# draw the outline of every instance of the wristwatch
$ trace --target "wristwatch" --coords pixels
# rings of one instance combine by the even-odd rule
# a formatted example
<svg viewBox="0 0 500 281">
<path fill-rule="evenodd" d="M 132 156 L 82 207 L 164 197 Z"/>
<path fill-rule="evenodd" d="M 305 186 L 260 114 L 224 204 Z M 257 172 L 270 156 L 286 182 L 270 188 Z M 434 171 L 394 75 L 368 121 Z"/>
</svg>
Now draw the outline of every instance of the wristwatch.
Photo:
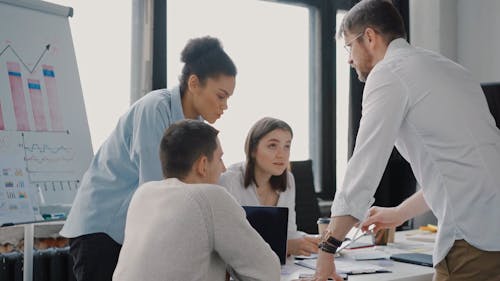
<svg viewBox="0 0 500 281">
<path fill-rule="evenodd" d="M 320 244 L 319 249 L 320 249 L 324 252 L 331 254 L 335 254 L 338 248 L 325 242 L 324 242 Z"/>
<path fill-rule="evenodd" d="M 326 241 L 326 243 L 327 243 L 334 246 L 338 248 L 339 247 L 342 245 L 342 241 L 339 240 L 332 236 L 329 236 Z"/>
<path fill-rule="evenodd" d="M 324 235 L 321 240 L 321 243 L 326 243 L 331 245 L 332 246 L 337 247 L 337 248 L 341 246 L 343 242 L 337 239 L 330 234 L 332 234 L 330 230 L 328 230 Z"/>
</svg>

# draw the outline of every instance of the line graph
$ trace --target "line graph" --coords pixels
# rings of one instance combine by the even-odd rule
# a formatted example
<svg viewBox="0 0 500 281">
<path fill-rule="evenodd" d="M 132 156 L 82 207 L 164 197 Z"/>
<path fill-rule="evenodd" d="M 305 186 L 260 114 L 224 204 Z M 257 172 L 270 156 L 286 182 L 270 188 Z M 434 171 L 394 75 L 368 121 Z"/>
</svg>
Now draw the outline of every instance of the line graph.
<svg viewBox="0 0 500 281">
<path fill-rule="evenodd" d="M 22 63 L 26 70 L 32 74 L 35 70 L 42 59 L 49 50 L 51 45 L 49 44 L 46 45 L 42 52 L 39 56 L 36 62 L 30 70 L 29 66 L 26 63 L 22 58 L 10 44 L 9 44 L 1 51 L 0 52 L 0 57 L 8 50 L 10 49 L 14 55 L 18 58 L 21 63 Z"/>
<path fill-rule="evenodd" d="M 60 204 L 69 204 L 75 196 L 80 183 L 80 179 L 74 164 L 79 159 L 75 149 L 72 144 L 72 137 L 69 131 L 63 132 L 38 132 L 32 131 L 28 132 L 0 131 L 0 179 L 0 194 L 10 191 L 4 198 L 0 198 L 0 202 L 11 203 L 23 210 L 19 204 L 30 201 L 34 210 L 49 213 L 58 208 L 67 208 Z"/>
<path fill-rule="evenodd" d="M 69 157 L 59 156 L 51 157 L 45 156 L 41 157 L 35 156 L 32 156 L 25 158 L 25 161 L 28 161 L 28 164 L 30 161 L 35 162 L 38 164 L 44 164 L 42 163 L 51 164 L 62 162 L 70 162 L 75 159 L 73 158 L 75 157 Z"/>
<path fill-rule="evenodd" d="M 25 146 L 24 149 L 29 152 L 33 153 L 34 152 L 43 153 L 48 152 L 56 154 L 62 151 L 65 152 L 71 152 L 72 148 L 65 147 L 64 145 L 56 146 L 52 146 L 45 144 L 33 144 L 30 146 Z"/>
<path fill-rule="evenodd" d="M 32 139 L 26 134 L 22 132 L 22 147 L 24 151 L 24 159 L 28 173 L 33 174 L 45 175 L 52 179 L 54 175 L 60 176 L 64 174 L 66 179 L 69 175 L 73 175 L 74 171 L 71 164 L 75 159 L 75 153 L 72 147 L 67 142 L 69 133 L 60 133 L 53 137 L 49 135 L 44 136 L 37 135 L 36 139 Z"/>
</svg>

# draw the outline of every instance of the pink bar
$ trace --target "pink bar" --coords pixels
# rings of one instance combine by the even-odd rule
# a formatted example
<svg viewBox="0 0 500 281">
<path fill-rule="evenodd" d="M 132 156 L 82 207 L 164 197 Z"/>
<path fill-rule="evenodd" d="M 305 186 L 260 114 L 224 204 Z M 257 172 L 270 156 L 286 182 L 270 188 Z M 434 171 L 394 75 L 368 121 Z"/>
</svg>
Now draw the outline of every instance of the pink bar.
<svg viewBox="0 0 500 281">
<path fill-rule="evenodd" d="M 0 130 L 5 130 L 5 127 L 3 119 L 3 116 L 1 104 L 0 102 Z"/>
<path fill-rule="evenodd" d="M 46 86 L 50 117 L 52 130 L 63 130 L 63 123 L 58 96 L 56 84 L 55 74 L 53 66 L 47 65 L 42 65 L 42 69 L 44 78 L 45 86 Z"/>
<path fill-rule="evenodd" d="M 23 86 L 20 67 L 19 63 L 13 62 L 7 62 L 7 67 L 9 78 L 10 85 L 11 89 L 11 94 L 14 107 L 14 111 L 16 119 L 17 130 L 24 131 L 29 131 L 30 129 L 27 112 Z"/>
<path fill-rule="evenodd" d="M 44 111 L 44 107 L 42 94 L 41 90 L 40 81 L 33 79 L 28 79 L 28 85 L 33 113 L 35 124 L 36 131 L 47 131 L 47 122 Z"/>
</svg>

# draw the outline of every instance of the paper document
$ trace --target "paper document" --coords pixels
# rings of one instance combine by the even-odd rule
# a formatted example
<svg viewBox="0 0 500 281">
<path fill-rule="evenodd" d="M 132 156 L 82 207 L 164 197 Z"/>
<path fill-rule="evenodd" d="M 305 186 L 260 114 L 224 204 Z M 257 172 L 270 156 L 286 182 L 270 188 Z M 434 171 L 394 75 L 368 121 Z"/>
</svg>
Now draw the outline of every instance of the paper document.
<svg viewBox="0 0 500 281">
<path fill-rule="evenodd" d="M 390 258 L 390 254 L 380 251 L 368 251 L 364 252 L 360 252 L 352 253 L 352 257 L 356 260 L 358 261 L 367 260 L 373 260 L 388 259 Z"/>
<path fill-rule="evenodd" d="M 348 260 L 335 260 L 336 269 L 337 273 L 342 273 L 350 275 L 360 274 L 379 273 L 388 273 L 392 271 L 380 266 L 374 265 L 368 262 Z M 296 264 L 312 269 L 316 269 L 316 260 L 300 260 L 295 262 Z"/>
</svg>

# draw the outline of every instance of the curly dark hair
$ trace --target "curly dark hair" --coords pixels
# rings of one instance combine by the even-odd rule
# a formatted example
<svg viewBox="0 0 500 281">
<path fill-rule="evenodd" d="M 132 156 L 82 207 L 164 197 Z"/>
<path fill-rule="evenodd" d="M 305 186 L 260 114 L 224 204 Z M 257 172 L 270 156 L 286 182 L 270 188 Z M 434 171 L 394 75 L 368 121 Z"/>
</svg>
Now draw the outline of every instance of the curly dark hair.
<svg viewBox="0 0 500 281">
<path fill-rule="evenodd" d="M 221 42 L 216 38 L 208 36 L 190 39 L 184 48 L 181 54 L 181 60 L 184 64 L 181 75 L 179 79 L 180 85 L 180 92 L 183 96 L 187 88 L 187 84 L 189 77 L 193 74 L 197 76 L 202 84 L 208 78 L 214 78 L 222 74 L 229 76 L 236 76 L 237 70 L 235 65 L 232 60 L 223 49 Z"/>
</svg>

